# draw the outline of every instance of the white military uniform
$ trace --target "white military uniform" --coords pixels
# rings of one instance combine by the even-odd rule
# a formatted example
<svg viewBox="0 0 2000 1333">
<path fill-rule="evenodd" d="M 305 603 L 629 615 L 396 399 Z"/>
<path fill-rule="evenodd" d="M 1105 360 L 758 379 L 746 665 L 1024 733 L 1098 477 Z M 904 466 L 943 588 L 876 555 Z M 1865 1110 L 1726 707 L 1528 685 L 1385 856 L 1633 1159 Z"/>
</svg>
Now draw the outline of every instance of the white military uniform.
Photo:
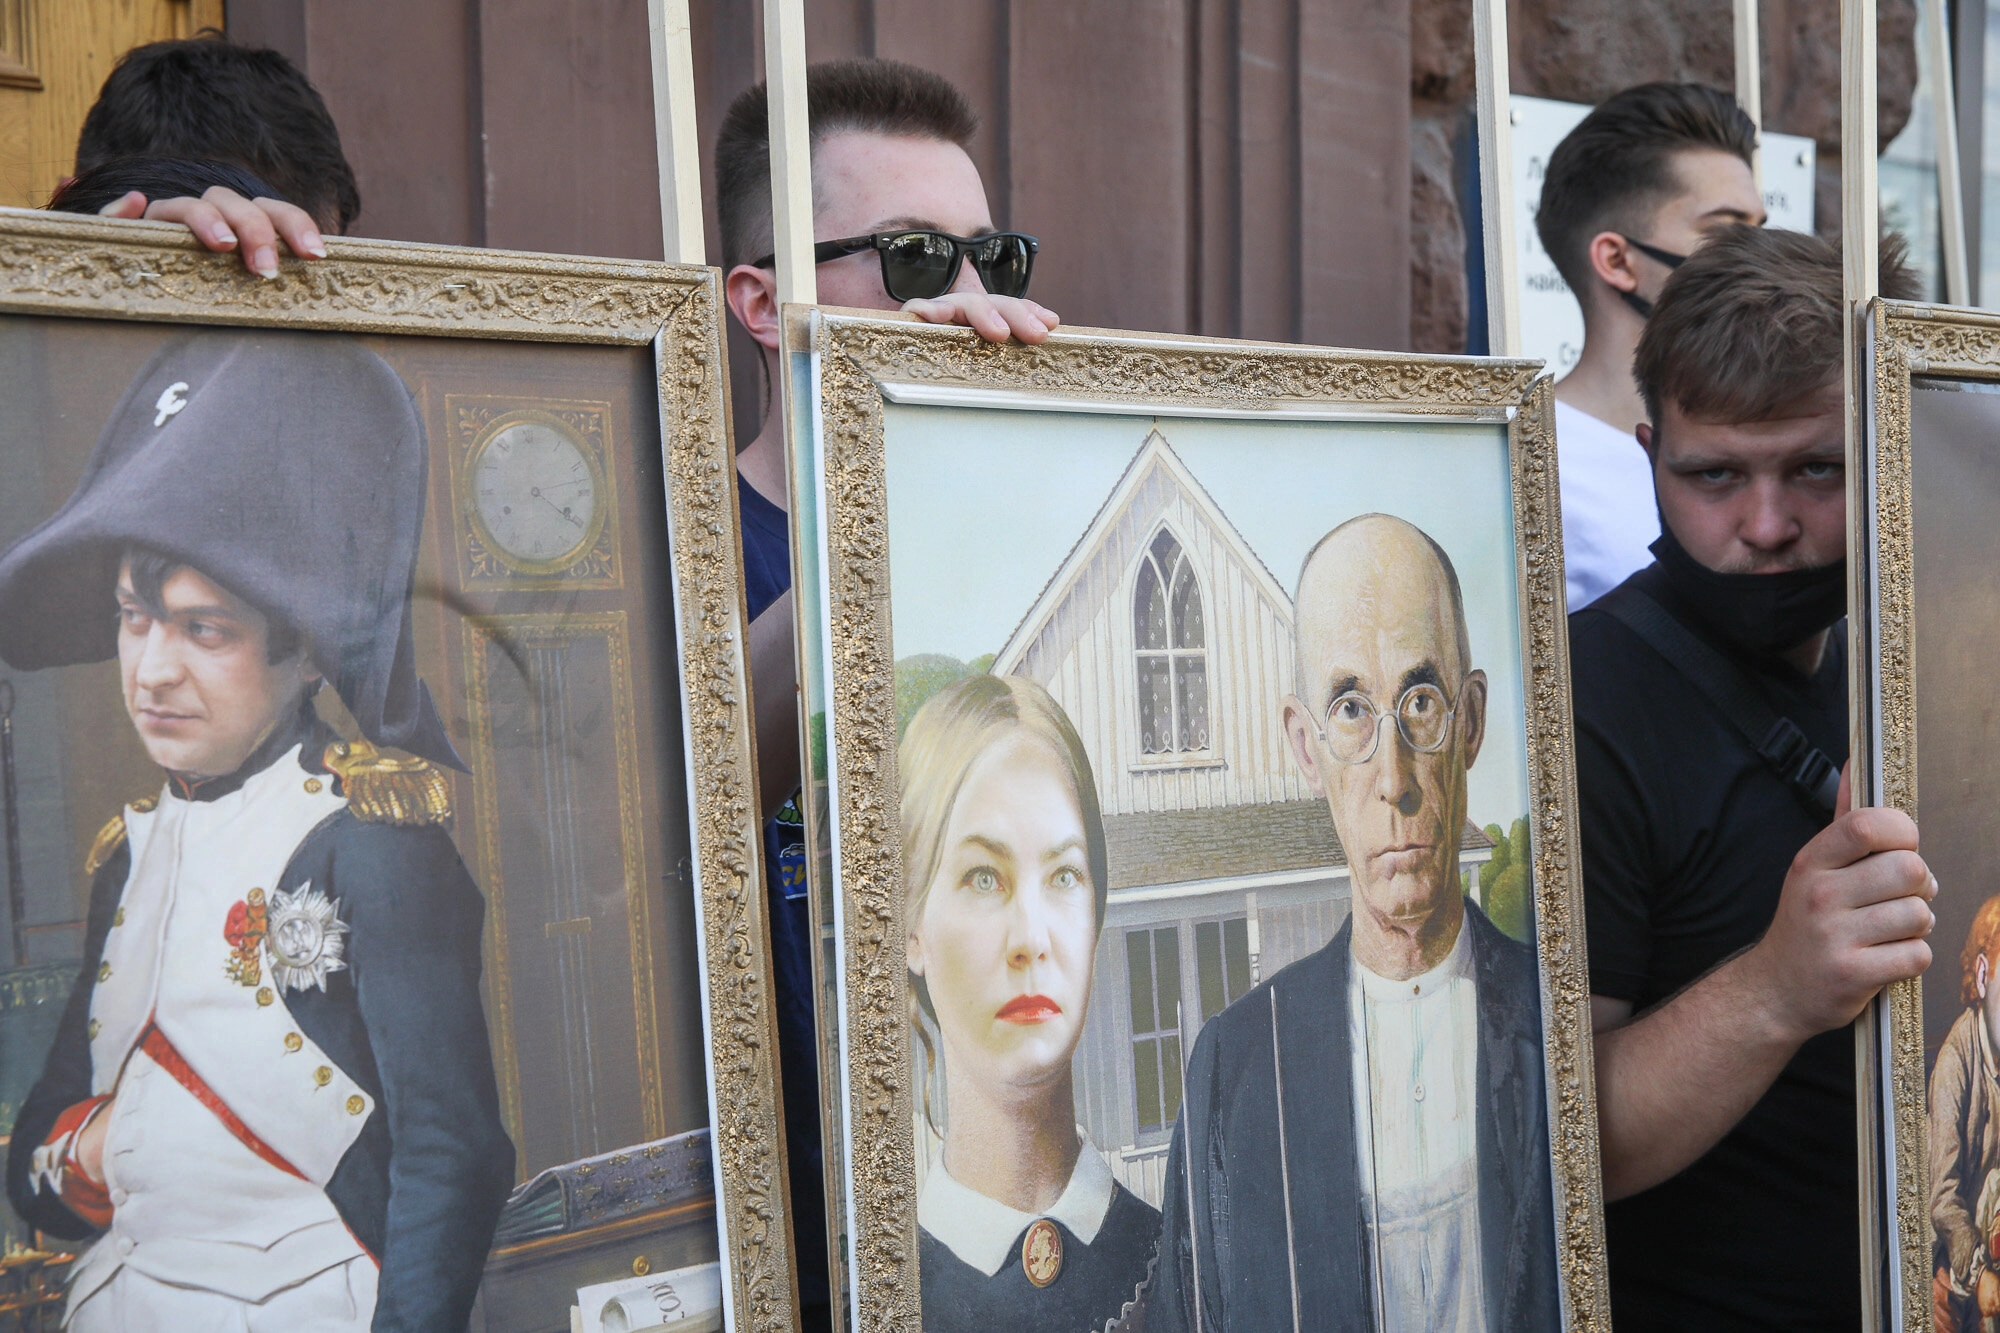
<svg viewBox="0 0 2000 1333">
<path fill-rule="evenodd" d="M 365 1330 L 375 1305 L 376 1264 L 344 1224 L 324 1188 L 375 1108 L 372 1099 L 300 1031 L 285 1003 L 291 987 L 315 984 L 336 967 L 341 927 L 329 922 L 331 905 L 305 885 L 281 901 L 273 890 L 306 834 L 347 805 L 326 780 L 301 770 L 296 746 L 235 790 L 210 801 L 187 801 L 167 790 L 154 809 L 125 811 L 131 866 L 95 980 L 89 1022 L 93 1094 L 116 1094 L 106 1131 L 103 1174 L 113 1210 L 110 1228 L 78 1261 L 72 1279 L 65 1325 L 78 1333 L 223 1330 Z M 264 901 L 274 935 L 289 928 L 288 942 L 256 941 L 240 952 L 224 936 L 232 909 Z M 318 945 L 320 961 L 295 969 L 281 965 Z M 155 1057 L 150 1027 L 171 1044 L 165 1062 Z M 253 976 L 240 960 L 253 948 L 258 965 Z"/>
</svg>

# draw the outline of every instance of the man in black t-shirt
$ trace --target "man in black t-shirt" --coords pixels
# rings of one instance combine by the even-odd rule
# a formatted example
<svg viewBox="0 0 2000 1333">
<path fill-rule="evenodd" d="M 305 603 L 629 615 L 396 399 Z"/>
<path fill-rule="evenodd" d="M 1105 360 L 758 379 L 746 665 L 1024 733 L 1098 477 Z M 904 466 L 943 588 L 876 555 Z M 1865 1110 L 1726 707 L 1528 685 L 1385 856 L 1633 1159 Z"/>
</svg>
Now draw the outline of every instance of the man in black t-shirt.
<svg viewBox="0 0 2000 1333">
<path fill-rule="evenodd" d="M 1571 620 L 1577 760 L 1611 1289 L 1619 1330 L 1857 1329 L 1861 1294 L 1852 1021 L 1881 986 L 1924 970 L 1935 883 L 1918 854 L 1915 824 L 1896 810 L 1833 811 L 1797 758 L 1814 748 L 1838 765 L 1848 751 L 1844 610 L 1846 603 L 1841 261 L 1838 249 L 1808 235 L 1734 227 L 1693 255 L 1666 284 L 1634 360 L 1649 419 L 1637 432 L 1651 459 L 1662 524 L 1655 562 Z M 1737 725 L 1746 708 L 1717 704 L 1716 669 L 1769 717 L 1787 718 L 1804 737 L 1788 779 Z M 1911 284 L 1896 245 L 1885 246 L 1883 291 L 1905 295 Z"/>
</svg>

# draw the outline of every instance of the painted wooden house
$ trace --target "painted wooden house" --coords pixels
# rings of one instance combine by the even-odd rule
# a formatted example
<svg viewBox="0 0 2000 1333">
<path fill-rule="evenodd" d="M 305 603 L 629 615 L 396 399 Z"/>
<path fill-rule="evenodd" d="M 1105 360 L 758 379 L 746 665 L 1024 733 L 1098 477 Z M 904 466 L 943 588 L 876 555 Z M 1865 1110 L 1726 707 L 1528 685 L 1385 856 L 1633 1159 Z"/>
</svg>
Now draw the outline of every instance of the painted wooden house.
<svg viewBox="0 0 2000 1333">
<path fill-rule="evenodd" d="M 1327 810 L 1286 752 L 1281 713 L 1295 675 L 1292 596 L 1157 430 L 1150 433 L 1098 512 L 999 652 L 991 670 L 1041 682 L 1069 713 L 1091 759 L 1106 825 L 1110 886 L 1087 1026 L 1076 1056 L 1078 1121 L 1128 1187 L 1157 1205 L 1164 1157 L 1181 1099 L 1181 1073 L 1201 1025 L 1263 977 L 1327 944 L 1346 918 L 1350 893 L 1346 863 Z M 1461 857 L 1474 883 L 1492 844 L 1469 827 Z"/>
</svg>

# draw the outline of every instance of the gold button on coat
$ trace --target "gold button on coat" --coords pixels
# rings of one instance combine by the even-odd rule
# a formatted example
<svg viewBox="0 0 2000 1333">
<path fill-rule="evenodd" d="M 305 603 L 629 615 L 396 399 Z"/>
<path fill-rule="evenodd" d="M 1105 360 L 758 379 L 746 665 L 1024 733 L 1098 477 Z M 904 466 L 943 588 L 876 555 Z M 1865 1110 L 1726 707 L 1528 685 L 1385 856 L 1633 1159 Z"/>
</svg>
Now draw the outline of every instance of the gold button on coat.
<svg viewBox="0 0 2000 1333">
<path fill-rule="evenodd" d="M 332 1078 L 332 1070 L 327 1066 L 323 1065 L 316 1068 L 313 1075 L 314 1081 L 317 1086 L 323 1087 L 328 1085 Z"/>
<path fill-rule="evenodd" d="M 93 1041 L 100 1031 L 100 1021 L 92 1017 L 87 1024 L 87 1037 Z"/>
<path fill-rule="evenodd" d="M 318 795 L 323 788 L 323 782 L 317 777 L 305 779 L 304 790 L 308 795 Z"/>
<path fill-rule="evenodd" d="M 97 980 L 101 983 L 107 981 L 111 974 L 111 968 L 108 962 L 101 962 L 97 975 Z"/>
<path fill-rule="evenodd" d="M 284 1045 L 286 1052 L 295 1053 L 302 1049 L 303 1041 L 301 1035 L 297 1033 L 288 1033 L 284 1038 Z"/>
<path fill-rule="evenodd" d="M 125 921 L 125 909 L 121 906 L 115 911 L 113 925 L 116 926 L 122 926 Z"/>
<path fill-rule="evenodd" d="M 258 988 L 255 997 L 256 1003 L 260 1006 L 267 1006 L 274 1002 L 274 992 L 268 987 Z"/>
<path fill-rule="evenodd" d="M 353 1094 L 346 1100 L 346 1110 L 351 1115 L 361 1115 L 367 1106 L 365 1100 L 360 1094 Z"/>
</svg>

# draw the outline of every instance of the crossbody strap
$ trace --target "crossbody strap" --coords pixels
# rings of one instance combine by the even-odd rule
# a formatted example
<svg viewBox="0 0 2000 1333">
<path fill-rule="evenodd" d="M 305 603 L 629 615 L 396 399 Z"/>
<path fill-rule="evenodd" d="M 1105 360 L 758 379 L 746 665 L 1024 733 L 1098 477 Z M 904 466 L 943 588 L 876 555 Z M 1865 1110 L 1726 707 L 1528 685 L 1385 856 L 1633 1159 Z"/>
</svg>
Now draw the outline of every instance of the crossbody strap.
<svg viewBox="0 0 2000 1333">
<path fill-rule="evenodd" d="M 1770 769 L 1828 819 L 1835 813 L 1840 767 L 1810 742 L 1794 721 L 1775 710 L 1734 664 L 1686 628 L 1649 595 L 1627 583 L 1592 603 L 1628 627 L 1679 671 L 1753 747 Z"/>
</svg>

